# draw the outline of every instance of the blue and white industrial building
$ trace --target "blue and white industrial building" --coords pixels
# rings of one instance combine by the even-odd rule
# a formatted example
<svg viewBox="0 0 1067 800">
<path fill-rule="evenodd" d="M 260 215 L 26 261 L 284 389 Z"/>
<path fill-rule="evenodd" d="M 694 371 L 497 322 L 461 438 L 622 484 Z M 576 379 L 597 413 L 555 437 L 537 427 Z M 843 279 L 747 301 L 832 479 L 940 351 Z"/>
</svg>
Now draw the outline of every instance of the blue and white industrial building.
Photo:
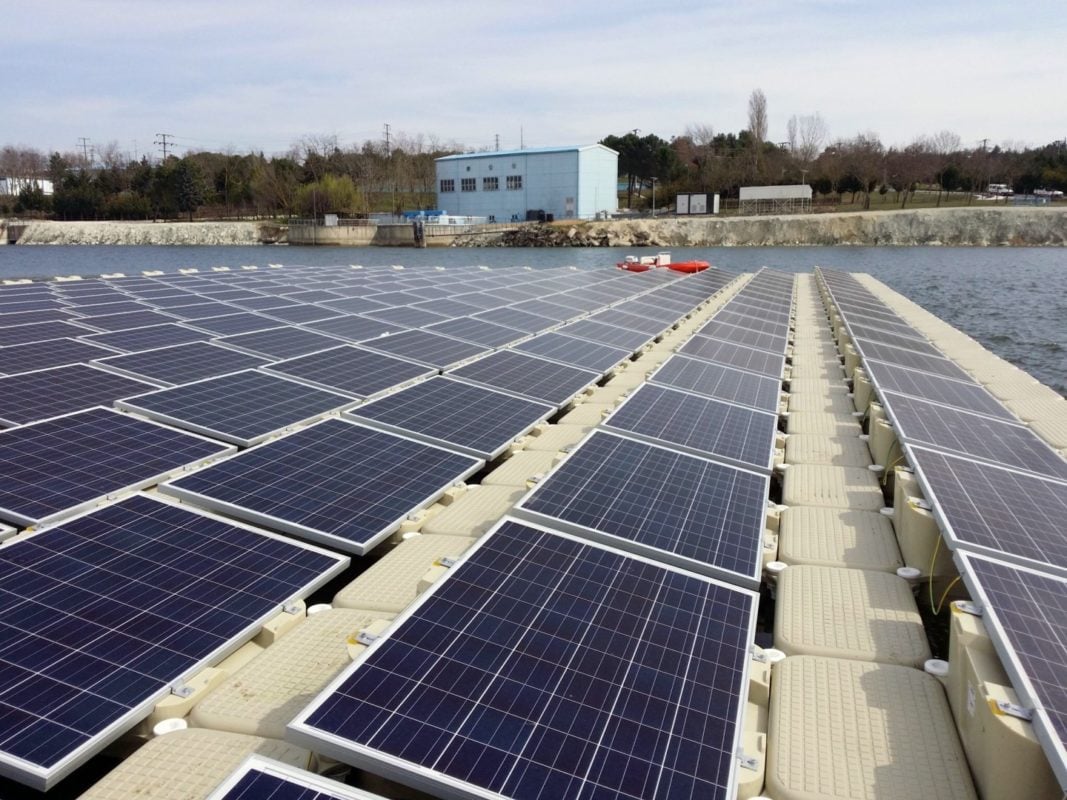
<svg viewBox="0 0 1067 800">
<path fill-rule="evenodd" d="M 618 152 L 599 144 L 581 146 L 537 148 L 453 155 L 436 159 L 437 207 L 453 215 L 483 217 L 496 222 L 522 221 L 543 214 L 558 219 L 593 219 L 617 212 Z"/>
</svg>

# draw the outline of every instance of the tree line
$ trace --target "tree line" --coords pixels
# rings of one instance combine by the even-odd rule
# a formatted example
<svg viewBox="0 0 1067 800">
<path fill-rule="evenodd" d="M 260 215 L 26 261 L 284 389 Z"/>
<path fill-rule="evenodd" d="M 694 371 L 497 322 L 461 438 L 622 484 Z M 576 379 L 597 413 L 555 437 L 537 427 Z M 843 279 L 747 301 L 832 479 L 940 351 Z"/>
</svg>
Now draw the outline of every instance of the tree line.
<svg viewBox="0 0 1067 800">
<path fill-rule="evenodd" d="M 113 142 L 88 158 L 85 152 L 45 153 L 30 147 L 0 147 L 0 177 L 21 180 L 17 196 L 0 196 L 0 213 L 49 215 L 57 219 L 125 219 L 317 216 L 330 212 L 353 216 L 436 206 L 435 158 L 474 150 L 430 136 L 400 134 L 388 143 L 370 140 L 344 147 L 335 136 L 307 136 L 283 155 L 202 151 L 158 160 L 127 158 Z M 872 195 L 894 193 L 893 200 L 905 208 L 919 190 L 936 192 L 938 206 L 945 192 L 967 192 L 972 198 L 993 183 L 1009 184 L 1019 194 L 1041 189 L 1067 191 L 1067 140 L 1038 147 L 965 145 L 950 130 L 917 137 L 907 145 L 886 146 L 873 131 L 846 138 L 832 138 L 826 120 L 817 112 L 789 117 L 785 141 L 768 141 L 769 115 L 767 97 L 757 88 L 748 99 L 748 126 L 737 132 L 716 131 L 712 125 L 695 123 L 668 139 L 636 129 L 621 135 L 606 135 L 600 142 L 618 151 L 623 203 L 628 207 L 643 206 L 654 183 L 664 200 L 680 192 L 719 192 L 724 198 L 737 197 L 740 186 L 808 183 L 818 195 L 840 201 L 844 194 L 870 208 Z M 53 182 L 53 194 L 48 196 L 31 182 L 43 178 Z"/>
</svg>

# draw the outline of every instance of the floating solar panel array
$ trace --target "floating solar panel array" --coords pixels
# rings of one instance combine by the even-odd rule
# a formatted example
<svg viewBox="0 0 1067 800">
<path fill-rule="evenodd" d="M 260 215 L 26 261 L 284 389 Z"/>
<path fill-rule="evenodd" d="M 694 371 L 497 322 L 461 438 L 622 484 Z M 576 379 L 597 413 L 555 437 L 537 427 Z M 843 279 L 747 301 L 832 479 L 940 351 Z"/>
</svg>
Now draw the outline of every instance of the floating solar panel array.
<svg viewBox="0 0 1067 800">
<path fill-rule="evenodd" d="M 381 795 L 373 794 L 263 756 L 251 755 L 205 800 L 385 800 Z"/>
<path fill-rule="evenodd" d="M 423 508 L 710 298 L 735 276 L 715 270 L 687 277 L 663 270 L 641 275 L 605 270 L 366 269 L 285 267 L 0 286 L 0 500 L 0 593 L 5 611 L 0 646 L 0 774 L 43 789 L 140 720 L 180 682 L 242 644 L 280 607 L 322 585 L 342 569 L 348 559 L 295 541 L 292 536 L 362 555 Z M 680 665 L 666 704 L 676 720 L 649 716 L 649 753 L 617 772 L 611 741 L 587 742 L 585 785 L 649 786 L 657 749 L 695 724 L 714 736 L 654 779 L 660 796 L 684 789 L 723 797 L 731 785 L 754 601 L 752 594 L 567 536 L 513 521 L 506 530 L 533 537 L 535 553 L 502 533 L 482 558 L 515 558 L 515 573 L 495 575 L 511 591 L 532 591 L 519 573 L 565 551 L 575 557 L 555 604 L 573 595 L 598 597 L 612 580 L 650 589 L 646 598 L 620 591 L 582 621 L 594 646 L 579 657 L 603 656 L 604 637 L 642 651 L 650 669 L 680 647 L 710 675 L 726 668 L 730 680 L 705 686 Z M 729 538 L 743 528 L 755 535 L 767 491 L 754 427 L 736 441 L 683 442 L 685 464 L 712 518 L 670 557 L 684 564 L 719 534 L 725 555 L 700 570 L 751 585 L 749 545 Z M 766 394 L 766 387 L 746 379 L 731 399 L 670 390 L 735 410 Z M 516 752 L 515 786 L 539 785 L 536 747 Z M 601 432 L 606 440 L 661 453 L 675 428 L 668 424 L 648 441 Z M 635 709 L 646 688 L 642 672 L 617 680 L 619 701 Z M 591 724 L 612 737 L 627 735 L 607 705 Z M 633 615 L 648 611 L 661 631 L 646 640 Z M 553 781 L 577 779 L 561 760 L 549 769 Z M 559 693 L 553 715 L 571 714 L 568 694 Z M 760 498 L 758 515 L 739 508 L 748 495 Z M 154 486 L 183 502 L 138 492 Z M 551 694 L 557 676 L 544 673 L 542 691 Z M 26 525 L 38 530 L 3 542 Z M 680 510 L 670 499 L 664 518 Z"/>
<path fill-rule="evenodd" d="M 1035 729 L 1062 787 L 1067 791 L 1067 635 L 1063 621 L 1067 606 L 1067 547 L 1064 543 L 1064 520 L 1067 516 L 1067 462 L 973 379 L 850 274 L 820 269 L 818 276 L 863 360 L 864 367 L 904 449 L 971 594 L 980 607 L 1001 661 L 1023 703 L 1033 711 Z"/>
</svg>

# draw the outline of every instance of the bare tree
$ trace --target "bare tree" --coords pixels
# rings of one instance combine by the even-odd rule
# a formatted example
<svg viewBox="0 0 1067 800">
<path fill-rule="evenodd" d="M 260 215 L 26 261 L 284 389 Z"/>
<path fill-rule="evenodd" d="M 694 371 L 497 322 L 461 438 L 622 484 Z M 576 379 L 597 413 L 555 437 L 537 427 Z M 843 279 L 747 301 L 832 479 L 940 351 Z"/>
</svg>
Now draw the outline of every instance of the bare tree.
<svg viewBox="0 0 1067 800">
<path fill-rule="evenodd" d="M 929 138 L 928 147 L 935 162 L 935 177 L 938 187 L 937 207 L 941 205 L 943 190 L 943 176 L 955 156 L 961 149 L 961 138 L 953 132 L 948 130 L 943 130 Z"/>
<path fill-rule="evenodd" d="M 828 127 L 819 112 L 813 114 L 800 116 L 793 115 L 787 123 L 787 138 L 793 155 L 797 162 L 805 168 L 809 168 L 822 150 L 823 144 L 828 136 Z"/>
<path fill-rule="evenodd" d="M 767 113 L 767 102 L 766 97 L 762 90 L 758 88 L 751 93 L 748 103 L 748 129 L 752 137 L 753 155 L 753 168 L 758 174 L 760 152 L 766 139 L 768 126 Z"/>
<path fill-rule="evenodd" d="M 714 155 L 713 147 L 715 132 L 711 125 L 700 123 L 696 123 L 687 126 L 681 139 L 688 143 L 688 153 L 679 153 L 679 158 L 683 161 L 687 160 L 696 167 L 697 177 L 701 190 L 707 191 L 712 176 Z"/>
<path fill-rule="evenodd" d="M 845 159 L 848 171 L 857 179 L 865 196 L 864 209 L 870 209 L 870 194 L 884 174 L 885 150 L 877 134 L 872 132 L 857 135 L 846 143 Z"/>
</svg>

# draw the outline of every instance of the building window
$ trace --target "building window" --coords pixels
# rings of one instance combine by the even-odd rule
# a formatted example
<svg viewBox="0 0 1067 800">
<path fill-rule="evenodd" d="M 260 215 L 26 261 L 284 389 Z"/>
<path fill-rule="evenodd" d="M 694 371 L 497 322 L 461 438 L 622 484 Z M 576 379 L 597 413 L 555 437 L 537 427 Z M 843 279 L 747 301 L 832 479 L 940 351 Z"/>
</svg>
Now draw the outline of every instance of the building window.
<svg viewBox="0 0 1067 800">
<path fill-rule="evenodd" d="M 508 190 L 517 190 L 522 189 L 522 175 L 509 175 L 506 179 L 506 185 Z"/>
<path fill-rule="evenodd" d="M 440 182 L 440 193 L 455 192 L 455 183 L 454 179 L 442 179 Z"/>
<path fill-rule="evenodd" d="M 461 181 L 461 191 L 466 192 L 471 192 L 476 191 L 476 178 L 462 178 Z"/>
<path fill-rule="evenodd" d="M 495 177 L 483 177 L 483 191 L 499 191 L 499 178 Z"/>
</svg>

